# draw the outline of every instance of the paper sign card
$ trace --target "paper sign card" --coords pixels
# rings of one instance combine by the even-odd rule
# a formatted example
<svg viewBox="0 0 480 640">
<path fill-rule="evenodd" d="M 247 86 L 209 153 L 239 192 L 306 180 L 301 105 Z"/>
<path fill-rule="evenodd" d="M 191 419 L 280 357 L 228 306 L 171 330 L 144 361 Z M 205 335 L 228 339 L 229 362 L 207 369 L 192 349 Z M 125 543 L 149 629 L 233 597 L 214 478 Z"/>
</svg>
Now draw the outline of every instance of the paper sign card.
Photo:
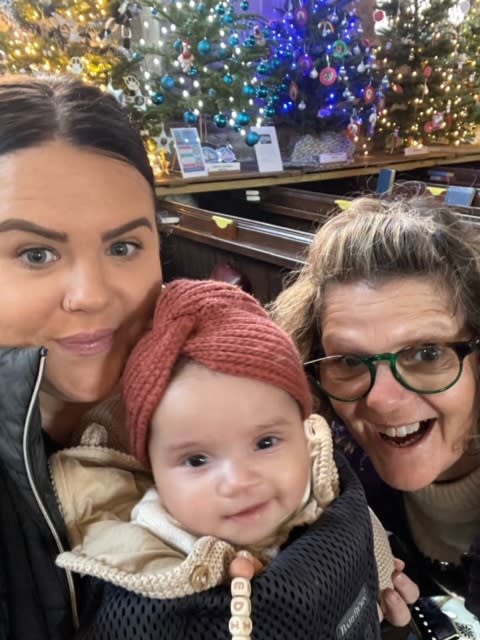
<svg viewBox="0 0 480 640">
<path fill-rule="evenodd" d="M 181 172 L 184 178 L 203 176 L 207 176 L 208 172 L 206 167 L 198 131 L 195 127 L 187 127 L 185 128 L 172 128 L 171 130 Z"/>
<path fill-rule="evenodd" d="M 259 172 L 276 172 L 283 171 L 283 165 L 275 127 L 271 126 L 264 126 L 260 127 L 253 127 L 250 129 L 260 135 L 260 140 L 254 145 Z"/>
</svg>

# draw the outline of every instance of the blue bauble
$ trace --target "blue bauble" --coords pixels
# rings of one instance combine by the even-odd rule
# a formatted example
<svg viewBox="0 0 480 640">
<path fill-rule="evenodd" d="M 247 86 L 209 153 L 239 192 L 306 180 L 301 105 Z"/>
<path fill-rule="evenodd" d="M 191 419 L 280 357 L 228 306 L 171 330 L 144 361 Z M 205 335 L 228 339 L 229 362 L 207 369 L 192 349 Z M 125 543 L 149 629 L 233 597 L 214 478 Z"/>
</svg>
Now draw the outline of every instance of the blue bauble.
<svg viewBox="0 0 480 640">
<path fill-rule="evenodd" d="M 275 116 L 276 112 L 275 108 L 272 106 L 267 106 L 265 109 L 264 113 L 265 117 L 269 118 L 273 118 Z"/>
<path fill-rule="evenodd" d="M 239 37 L 238 34 L 235 33 L 231 35 L 230 36 L 228 40 L 228 41 L 231 46 L 235 46 L 238 45 L 239 41 Z"/>
<path fill-rule="evenodd" d="M 207 55 L 211 52 L 212 47 L 211 43 L 207 38 L 203 38 L 199 43 L 197 47 L 198 52 L 202 55 L 206 56 Z"/>
<path fill-rule="evenodd" d="M 231 52 L 230 48 L 223 43 L 220 43 L 222 44 L 218 46 L 217 51 L 218 57 L 222 59 L 228 58 Z"/>
<path fill-rule="evenodd" d="M 254 36 L 252 34 L 245 39 L 244 43 L 243 43 L 245 48 L 253 48 L 256 44 L 256 40 Z"/>
<path fill-rule="evenodd" d="M 252 85 L 248 84 L 243 87 L 242 92 L 245 96 L 254 96 L 255 94 L 255 89 Z"/>
<path fill-rule="evenodd" d="M 232 85 L 234 81 L 234 79 L 232 75 L 227 73 L 227 74 L 224 75 L 223 80 L 227 85 Z"/>
<path fill-rule="evenodd" d="M 197 123 L 198 117 L 193 111 L 188 110 L 184 112 L 183 117 L 184 120 L 186 124 L 193 125 Z"/>
<path fill-rule="evenodd" d="M 273 58 L 273 60 L 271 62 L 274 69 L 277 69 L 281 67 L 283 63 L 282 62 L 279 58 Z"/>
<path fill-rule="evenodd" d="M 249 131 L 245 137 L 245 141 L 248 146 L 253 146 L 258 143 L 259 139 L 260 141 L 260 136 L 257 132 L 253 131 Z"/>
<path fill-rule="evenodd" d="M 161 105 L 164 101 L 165 100 L 165 96 L 159 92 L 155 92 L 151 95 L 151 99 L 154 105 Z"/>
<path fill-rule="evenodd" d="M 158 16 L 159 14 L 160 13 L 158 8 L 154 7 L 152 7 L 151 10 L 151 15 L 154 16 Z"/>
<path fill-rule="evenodd" d="M 138 62 L 143 60 L 144 56 L 141 52 L 136 51 L 136 52 L 133 53 L 132 59 L 134 62 Z"/>
<path fill-rule="evenodd" d="M 206 13 L 207 9 L 207 7 L 205 3 L 203 2 L 199 2 L 199 3 L 197 6 L 197 12 L 202 15 L 203 15 Z"/>
<path fill-rule="evenodd" d="M 263 30 L 263 34 L 265 38 L 269 38 L 271 35 L 271 29 L 269 27 L 265 27 Z"/>
<path fill-rule="evenodd" d="M 187 71 L 187 75 L 190 77 L 194 77 L 197 76 L 199 72 L 197 67 L 196 66 L 192 66 L 188 72 Z"/>
<path fill-rule="evenodd" d="M 251 118 L 249 114 L 243 111 L 239 114 L 238 114 L 236 118 L 235 123 L 242 127 L 243 127 L 249 124 L 251 120 Z"/>
<path fill-rule="evenodd" d="M 215 89 L 211 88 L 208 91 L 208 96 L 212 98 L 215 98 L 217 94 L 217 91 Z"/>
<path fill-rule="evenodd" d="M 224 128 L 227 124 L 228 122 L 227 118 L 224 114 L 220 113 L 218 113 L 214 115 L 213 119 L 216 126 L 220 128 Z"/>
<path fill-rule="evenodd" d="M 247 11 L 249 8 L 249 4 L 248 0 L 242 0 L 240 4 L 240 8 L 244 11 Z"/>
<path fill-rule="evenodd" d="M 182 52 L 183 48 L 183 43 L 181 39 L 177 39 L 173 44 L 175 51 L 179 53 Z"/>
<path fill-rule="evenodd" d="M 226 11 L 225 7 L 223 3 L 218 3 L 215 8 L 215 11 L 218 16 L 222 16 L 224 15 Z"/>
<path fill-rule="evenodd" d="M 269 70 L 269 66 L 267 63 L 261 62 L 257 67 L 257 73 L 261 74 L 259 75 L 264 75 L 268 74 Z"/>
<path fill-rule="evenodd" d="M 173 89 L 175 86 L 175 80 L 172 76 L 168 75 L 164 75 L 166 76 L 163 76 L 160 82 L 163 87 L 169 90 Z"/>
<path fill-rule="evenodd" d="M 259 85 L 257 88 L 256 92 L 258 97 L 261 98 L 266 98 L 268 95 L 268 88 L 264 85 Z"/>
<path fill-rule="evenodd" d="M 234 21 L 235 20 L 235 16 L 230 12 L 229 12 L 225 14 L 222 21 L 223 24 L 232 24 Z"/>
</svg>

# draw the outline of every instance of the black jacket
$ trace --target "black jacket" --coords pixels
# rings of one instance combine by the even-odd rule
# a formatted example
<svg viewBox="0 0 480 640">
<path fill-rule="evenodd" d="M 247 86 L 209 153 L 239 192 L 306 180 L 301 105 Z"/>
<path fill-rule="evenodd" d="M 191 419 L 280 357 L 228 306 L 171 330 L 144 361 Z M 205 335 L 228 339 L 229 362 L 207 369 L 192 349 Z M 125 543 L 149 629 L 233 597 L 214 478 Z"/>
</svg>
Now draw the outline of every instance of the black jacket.
<svg viewBox="0 0 480 640">
<path fill-rule="evenodd" d="M 340 472 L 341 494 L 312 525 L 294 530 L 290 540 L 268 567 L 253 580 L 251 598 L 253 629 L 252 639 L 258 640 L 378 640 L 380 634 L 376 602 L 378 587 L 370 517 L 361 485 L 343 457 L 337 455 L 336 460 Z M 107 583 L 92 620 L 78 637 L 85 640 L 224 640 L 228 637 L 231 598 L 229 586 L 221 586 L 181 598 L 163 599 L 148 598 Z"/>
<path fill-rule="evenodd" d="M 72 578 L 54 564 L 55 558 L 61 550 L 68 547 L 64 526 L 52 487 L 48 470 L 46 437 L 41 427 L 38 394 L 46 358 L 46 350 L 36 348 L 16 349 L 2 348 L 0 352 L 0 640 L 69 640 L 73 637 L 76 605 Z"/>
</svg>

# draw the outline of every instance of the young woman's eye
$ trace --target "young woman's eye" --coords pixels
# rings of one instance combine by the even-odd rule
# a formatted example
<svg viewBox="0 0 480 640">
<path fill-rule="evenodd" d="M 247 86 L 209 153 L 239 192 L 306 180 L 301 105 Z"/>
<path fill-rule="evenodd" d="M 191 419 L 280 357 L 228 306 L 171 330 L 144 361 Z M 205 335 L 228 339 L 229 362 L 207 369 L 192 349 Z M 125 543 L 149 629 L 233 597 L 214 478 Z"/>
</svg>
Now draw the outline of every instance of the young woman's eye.
<svg viewBox="0 0 480 640">
<path fill-rule="evenodd" d="M 130 257 L 139 251 L 142 247 L 140 243 L 131 241 L 118 241 L 111 245 L 109 249 L 109 254 L 115 257 Z"/>
<path fill-rule="evenodd" d="M 34 247 L 22 251 L 19 255 L 20 260 L 25 263 L 30 267 L 36 268 L 40 268 L 49 264 L 57 260 L 58 256 L 53 250 L 41 247 Z"/>
<path fill-rule="evenodd" d="M 261 438 L 257 443 L 257 449 L 262 449 L 260 450 L 272 448 L 274 446 L 279 442 L 279 438 L 275 436 L 268 436 Z"/>
<path fill-rule="evenodd" d="M 206 455 L 202 454 L 198 454 L 188 457 L 185 461 L 185 465 L 190 467 L 194 467 L 194 468 L 203 466 L 208 463 L 208 458 Z"/>
</svg>

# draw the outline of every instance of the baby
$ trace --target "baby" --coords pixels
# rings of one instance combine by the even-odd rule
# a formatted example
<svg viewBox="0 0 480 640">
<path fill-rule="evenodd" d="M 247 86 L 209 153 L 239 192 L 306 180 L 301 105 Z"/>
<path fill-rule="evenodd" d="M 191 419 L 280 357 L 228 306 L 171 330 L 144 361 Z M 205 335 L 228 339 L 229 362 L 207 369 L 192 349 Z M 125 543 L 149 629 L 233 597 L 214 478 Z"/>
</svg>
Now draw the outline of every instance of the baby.
<svg viewBox="0 0 480 640">
<path fill-rule="evenodd" d="M 160 296 L 151 330 L 138 343 L 127 364 L 124 379 L 127 420 L 134 457 L 98 446 L 98 428 L 89 428 L 90 443 L 53 455 L 51 465 L 57 492 L 70 533 L 72 551 L 59 555 L 58 565 L 105 583 L 96 613 L 80 637 L 95 639 L 226 639 L 229 629 L 233 637 L 266 639 L 379 638 L 377 603 L 378 587 L 371 519 L 359 482 L 341 458 L 334 459 L 330 430 L 321 416 L 312 415 L 311 394 L 298 353 L 289 337 L 275 325 L 256 300 L 233 285 L 212 281 L 179 280 L 167 286 Z M 382 586 L 390 585 L 393 563 L 384 532 L 375 525 L 376 552 Z M 243 568 L 234 562 L 240 550 L 261 561 L 262 569 L 250 585 L 241 579 L 233 580 L 231 604 L 229 586 L 231 575 L 242 575 Z"/>
</svg>

